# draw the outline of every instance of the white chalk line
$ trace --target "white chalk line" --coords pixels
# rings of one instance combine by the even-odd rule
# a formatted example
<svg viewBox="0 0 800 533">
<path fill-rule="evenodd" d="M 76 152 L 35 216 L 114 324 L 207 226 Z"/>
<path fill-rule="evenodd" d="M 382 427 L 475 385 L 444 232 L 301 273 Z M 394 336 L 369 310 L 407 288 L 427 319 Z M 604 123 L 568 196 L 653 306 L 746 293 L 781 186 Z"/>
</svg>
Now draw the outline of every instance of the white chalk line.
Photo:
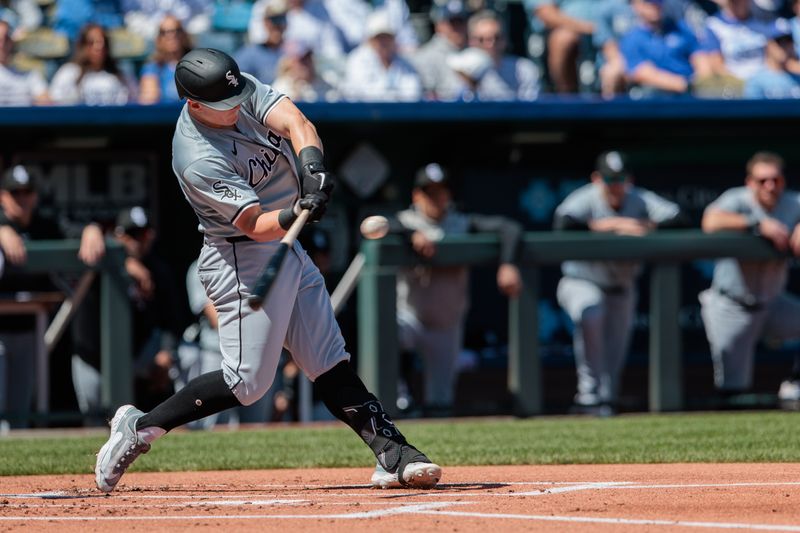
<svg viewBox="0 0 800 533">
<path fill-rule="evenodd" d="M 468 505 L 468 502 L 435 502 L 431 503 L 424 503 L 363 512 L 327 514 L 299 515 L 258 515 L 248 514 L 226 515 L 206 515 L 142 516 L 71 516 L 65 517 L 61 516 L 43 517 L 19 516 L 0 516 L 0 521 L 25 521 L 29 520 L 44 521 L 131 521 L 146 520 L 150 521 L 167 520 L 218 520 L 283 519 L 345 519 L 343 520 L 381 518 L 394 515 L 411 514 L 418 514 L 422 512 L 455 505 Z"/>
<path fill-rule="evenodd" d="M 772 531 L 783 531 L 800 532 L 800 525 L 767 524 L 693 521 L 645 519 L 611 518 L 564 516 L 534 515 L 448 511 L 420 511 L 416 514 L 422 514 L 440 516 L 450 516 L 499 519 L 497 518 L 539 521 L 568 522 L 608 524 L 633 525 L 671 526 L 705 528 L 728 529 L 742 529 Z"/>
</svg>

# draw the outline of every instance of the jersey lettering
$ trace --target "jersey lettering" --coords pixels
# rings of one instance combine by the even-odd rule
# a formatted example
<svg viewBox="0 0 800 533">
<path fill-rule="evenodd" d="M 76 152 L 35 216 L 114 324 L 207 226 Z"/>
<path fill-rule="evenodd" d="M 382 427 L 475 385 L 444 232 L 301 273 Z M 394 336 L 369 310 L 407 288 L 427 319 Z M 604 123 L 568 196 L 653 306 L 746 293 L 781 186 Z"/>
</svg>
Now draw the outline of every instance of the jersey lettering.
<svg viewBox="0 0 800 533">
<path fill-rule="evenodd" d="M 231 189 L 221 181 L 216 181 L 212 186 L 214 191 L 219 194 L 221 199 L 227 199 L 238 200 L 241 196 L 240 192 Z"/>
<path fill-rule="evenodd" d="M 260 183 L 269 176 L 278 157 L 282 154 L 280 148 L 283 138 L 270 130 L 267 135 L 267 140 L 272 145 L 262 145 L 263 147 L 259 149 L 260 156 L 256 156 L 248 158 L 248 181 L 251 187 L 254 187 Z"/>
</svg>

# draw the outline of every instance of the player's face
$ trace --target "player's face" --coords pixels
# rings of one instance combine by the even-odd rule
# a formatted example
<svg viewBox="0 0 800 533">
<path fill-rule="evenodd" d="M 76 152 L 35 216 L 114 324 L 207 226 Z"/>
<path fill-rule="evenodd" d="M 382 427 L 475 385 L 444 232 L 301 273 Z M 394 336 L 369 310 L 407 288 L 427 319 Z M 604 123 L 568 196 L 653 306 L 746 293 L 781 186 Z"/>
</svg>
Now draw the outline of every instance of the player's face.
<svg viewBox="0 0 800 533">
<path fill-rule="evenodd" d="M 230 127 L 234 125 L 238 119 L 240 105 L 232 109 L 223 111 L 215 110 L 196 102 L 190 100 L 190 109 L 193 116 L 208 126 L 220 128 Z"/>
<path fill-rule="evenodd" d="M 753 193 L 758 203 L 763 207 L 769 210 L 776 206 L 785 187 L 785 179 L 779 167 L 773 164 L 764 162 L 754 164 L 751 172 L 746 181 L 747 185 Z"/>
<path fill-rule="evenodd" d="M 662 17 L 662 9 L 660 3 L 646 0 L 635 0 L 632 5 L 633 9 L 638 17 L 647 24 L 652 25 L 656 25 L 660 24 Z"/>
<path fill-rule="evenodd" d="M 32 216 L 38 202 L 38 194 L 32 189 L 23 189 L 25 188 L 11 191 L 5 190 L 0 191 L 0 206 L 7 217 L 12 221 L 21 222 L 25 225 L 29 222 Z"/>
<path fill-rule="evenodd" d="M 433 220 L 442 220 L 446 214 L 451 202 L 451 195 L 450 191 L 446 186 L 438 184 L 427 185 L 424 189 L 418 188 L 414 189 L 412 200 L 414 204 L 424 215 Z"/>
<path fill-rule="evenodd" d="M 629 179 L 611 178 L 606 178 L 596 171 L 592 175 L 592 180 L 595 185 L 600 188 L 603 197 L 611 208 L 615 210 L 619 210 L 623 204 L 631 183 Z"/>
</svg>

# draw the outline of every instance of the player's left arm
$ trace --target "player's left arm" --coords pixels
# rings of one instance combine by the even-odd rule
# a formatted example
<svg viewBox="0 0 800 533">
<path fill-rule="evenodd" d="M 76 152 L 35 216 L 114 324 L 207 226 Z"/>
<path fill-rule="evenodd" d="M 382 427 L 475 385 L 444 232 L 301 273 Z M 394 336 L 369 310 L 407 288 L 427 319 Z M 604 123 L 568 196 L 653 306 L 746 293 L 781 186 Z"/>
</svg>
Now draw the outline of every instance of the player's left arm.
<svg viewBox="0 0 800 533">
<path fill-rule="evenodd" d="M 470 219 L 470 229 L 477 232 L 492 232 L 497 234 L 500 241 L 500 263 L 497 273 L 497 284 L 501 292 L 510 297 L 517 297 L 523 288 L 522 278 L 516 262 L 519 251 L 522 233 L 522 226 L 515 221 L 505 217 L 499 216 L 472 215 Z"/>
<path fill-rule="evenodd" d="M 294 210 L 295 214 L 299 214 L 297 208 L 310 210 L 310 221 L 317 221 L 323 216 L 334 187 L 334 176 L 325 169 L 323 158 L 322 144 L 315 127 L 290 99 L 283 98 L 264 116 L 264 124 L 272 130 L 285 137 L 289 138 L 297 154 L 300 166 L 301 198 Z"/>
</svg>

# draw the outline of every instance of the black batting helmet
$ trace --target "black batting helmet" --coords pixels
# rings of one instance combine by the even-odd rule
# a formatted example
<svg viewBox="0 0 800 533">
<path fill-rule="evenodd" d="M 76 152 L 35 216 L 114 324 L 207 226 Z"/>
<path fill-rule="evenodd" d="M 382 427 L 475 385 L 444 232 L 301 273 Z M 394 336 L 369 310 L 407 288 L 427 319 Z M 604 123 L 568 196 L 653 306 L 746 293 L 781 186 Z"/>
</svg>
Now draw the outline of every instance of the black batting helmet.
<svg viewBox="0 0 800 533">
<path fill-rule="evenodd" d="M 234 59 L 224 52 L 209 48 L 198 48 L 190 51 L 181 58 L 176 67 L 175 79 L 178 95 L 182 98 L 189 98 L 210 108 L 222 111 L 232 109 L 251 96 L 255 89 L 254 83 L 242 75 Z"/>
</svg>

